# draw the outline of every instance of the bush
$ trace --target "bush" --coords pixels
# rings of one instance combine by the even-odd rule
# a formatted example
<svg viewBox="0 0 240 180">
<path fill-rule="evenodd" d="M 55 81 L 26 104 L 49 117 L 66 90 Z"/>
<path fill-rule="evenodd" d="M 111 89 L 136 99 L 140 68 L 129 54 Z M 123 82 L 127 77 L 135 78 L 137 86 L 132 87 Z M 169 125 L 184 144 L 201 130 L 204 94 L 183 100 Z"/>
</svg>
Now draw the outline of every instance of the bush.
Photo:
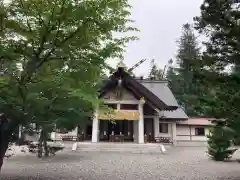
<svg viewBox="0 0 240 180">
<path fill-rule="evenodd" d="M 208 153 L 211 157 L 213 160 L 218 161 L 223 161 L 227 159 L 230 159 L 231 158 L 233 154 L 237 149 L 229 149 L 225 150 L 220 148 L 214 149 L 209 147 L 208 149 Z"/>
<path fill-rule="evenodd" d="M 232 157 L 232 154 L 238 149 L 230 149 L 234 135 L 234 134 L 233 130 L 223 125 L 217 124 L 210 130 L 210 135 L 208 135 L 208 153 L 210 157 L 214 160 L 219 161 L 223 161 Z"/>
</svg>

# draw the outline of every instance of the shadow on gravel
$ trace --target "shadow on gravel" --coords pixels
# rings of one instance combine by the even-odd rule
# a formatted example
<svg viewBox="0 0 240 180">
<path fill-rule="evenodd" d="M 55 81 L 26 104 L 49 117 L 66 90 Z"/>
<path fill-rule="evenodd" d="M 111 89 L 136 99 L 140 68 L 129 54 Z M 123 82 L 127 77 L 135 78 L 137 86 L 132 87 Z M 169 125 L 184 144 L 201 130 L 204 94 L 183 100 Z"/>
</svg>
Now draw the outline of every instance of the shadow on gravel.
<svg viewBox="0 0 240 180">
<path fill-rule="evenodd" d="M 5 161 L 4 163 L 22 163 L 20 164 L 27 163 L 32 163 L 36 164 L 47 163 L 65 163 L 66 161 L 69 162 L 78 162 L 82 160 L 88 159 L 88 157 L 83 155 L 82 156 L 78 154 L 56 154 L 58 155 L 48 157 L 46 158 L 38 158 L 35 156 L 18 156 L 12 157 Z"/>
<path fill-rule="evenodd" d="M 0 179 L 3 180 L 66 180 L 66 178 L 62 178 L 56 177 L 57 178 L 43 177 L 30 176 L 26 177 L 22 176 L 13 177 L 5 175 L 1 176 L 3 175 L 0 175 Z M 234 177 L 227 176 L 223 177 L 217 177 L 217 179 L 215 180 L 239 180 L 240 178 L 240 177 Z M 179 179 L 178 178 L 174 180 L 180 180 L 184 179 L 181 177 L 179 177 L 179 178 Z M 80 178 L 76 178 L 76 180 L 78 179 Z M 75 178 L 73 179 L 75 180 Z M 72 178 L 71 180 L 73 180 Z"/>
<path fill-rule="evenodd" d="M 12 177 L 4 175 L 2 175 L 4 176 L 0 175 L 1 179 L 4 180 L 55 180 L 57 179 L 42 177 L 29 177 L 31 176 L 27 177 L 20 176 L 16 177 Z"/>
<path fill-rule="evenodd" d="M 239 180 L 240 178 L 240 177 L 224 177 L 220 178 L 217 178 L 217 180 Z"/>
</svg>

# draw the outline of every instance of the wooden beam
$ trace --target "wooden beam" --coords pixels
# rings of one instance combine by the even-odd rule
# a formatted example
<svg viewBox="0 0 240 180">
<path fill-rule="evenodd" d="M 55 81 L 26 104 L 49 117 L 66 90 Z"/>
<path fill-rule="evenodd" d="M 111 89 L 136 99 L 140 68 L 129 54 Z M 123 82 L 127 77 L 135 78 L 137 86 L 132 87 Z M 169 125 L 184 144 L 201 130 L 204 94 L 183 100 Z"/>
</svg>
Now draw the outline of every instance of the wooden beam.
<svg viewBox="0 0 240 180">
<path fill-rule="evenodd" d="M 190 132 L 190 140 L 192 140 L 192 129 L 191 128 L 192 126 L 190 124 L 189 128 Z"/>
</svg>

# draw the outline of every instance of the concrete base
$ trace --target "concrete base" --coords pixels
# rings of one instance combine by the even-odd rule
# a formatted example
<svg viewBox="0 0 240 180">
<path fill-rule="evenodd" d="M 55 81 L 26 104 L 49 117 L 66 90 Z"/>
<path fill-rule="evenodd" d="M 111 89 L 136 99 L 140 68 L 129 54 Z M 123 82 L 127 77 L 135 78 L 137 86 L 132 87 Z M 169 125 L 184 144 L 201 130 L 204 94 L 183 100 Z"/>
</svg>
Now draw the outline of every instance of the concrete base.
<svg viewBox="0 0 240 180">
<path fill-rule="evenodd" d="M 124 152 L 139 153 L 161 153 L 161 149 L 160 144 L 148 143 L 144 144 L 128 143 L 110 143 L 106 142 L 100 143 L 82 142 L 79 142 L 78 145 L 77 151 L 92 152 L 99 152 L 97 151 L 106 152 L 115 152 L 124 153 Z M 168 152 L 168 149 L 172 147 L 172 145 L 164 145 L 164 146 Z"/>
<path fill-rule="evenodd" d="M 196 147 L 194 146 L 206 147 L 208 145 L 207 141 L 176 141 L 176 144 L 174 145 L 181 147 L 181 146 L 184 147 Z"/>
</svg>

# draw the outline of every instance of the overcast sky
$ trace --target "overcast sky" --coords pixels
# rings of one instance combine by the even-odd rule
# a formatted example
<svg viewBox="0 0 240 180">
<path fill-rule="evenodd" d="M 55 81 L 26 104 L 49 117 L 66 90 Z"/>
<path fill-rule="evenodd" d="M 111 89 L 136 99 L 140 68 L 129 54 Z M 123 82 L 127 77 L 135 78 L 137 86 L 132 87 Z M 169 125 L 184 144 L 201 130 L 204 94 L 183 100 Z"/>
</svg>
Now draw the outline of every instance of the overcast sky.
<svg viewBox="0 0 240 180">
<path fill-rule="evenodd" d="M 199 15 L 200 11 L 200 6 L 203 0 L 129 0 L 130 4 L 133 6 L 131 19 L 135 19 L 135 26 L 140 29 L 141 32 L 135 34 L 141 39 L 134 42 L 129 43 L 127 50 L 125 54 L 124 62 L 129 68 L 141 59 L 146 57 L 147 61 L 135 70 L 136 75 L 147 75 L 149 71 L 150 67 L 150 60 L 154 58 L 159 67 L 163 68 L 170 58 L 174 58 L 176 53 L 176 40 L 180 37 L 181 33 L 181 28 L 183 24 L 189 22 L 189 23 L 193 22 L 193 17 Z M 116 67 L 116 62 L 111 61 L 110 64 L 114 67 Z"/>
</svg>

